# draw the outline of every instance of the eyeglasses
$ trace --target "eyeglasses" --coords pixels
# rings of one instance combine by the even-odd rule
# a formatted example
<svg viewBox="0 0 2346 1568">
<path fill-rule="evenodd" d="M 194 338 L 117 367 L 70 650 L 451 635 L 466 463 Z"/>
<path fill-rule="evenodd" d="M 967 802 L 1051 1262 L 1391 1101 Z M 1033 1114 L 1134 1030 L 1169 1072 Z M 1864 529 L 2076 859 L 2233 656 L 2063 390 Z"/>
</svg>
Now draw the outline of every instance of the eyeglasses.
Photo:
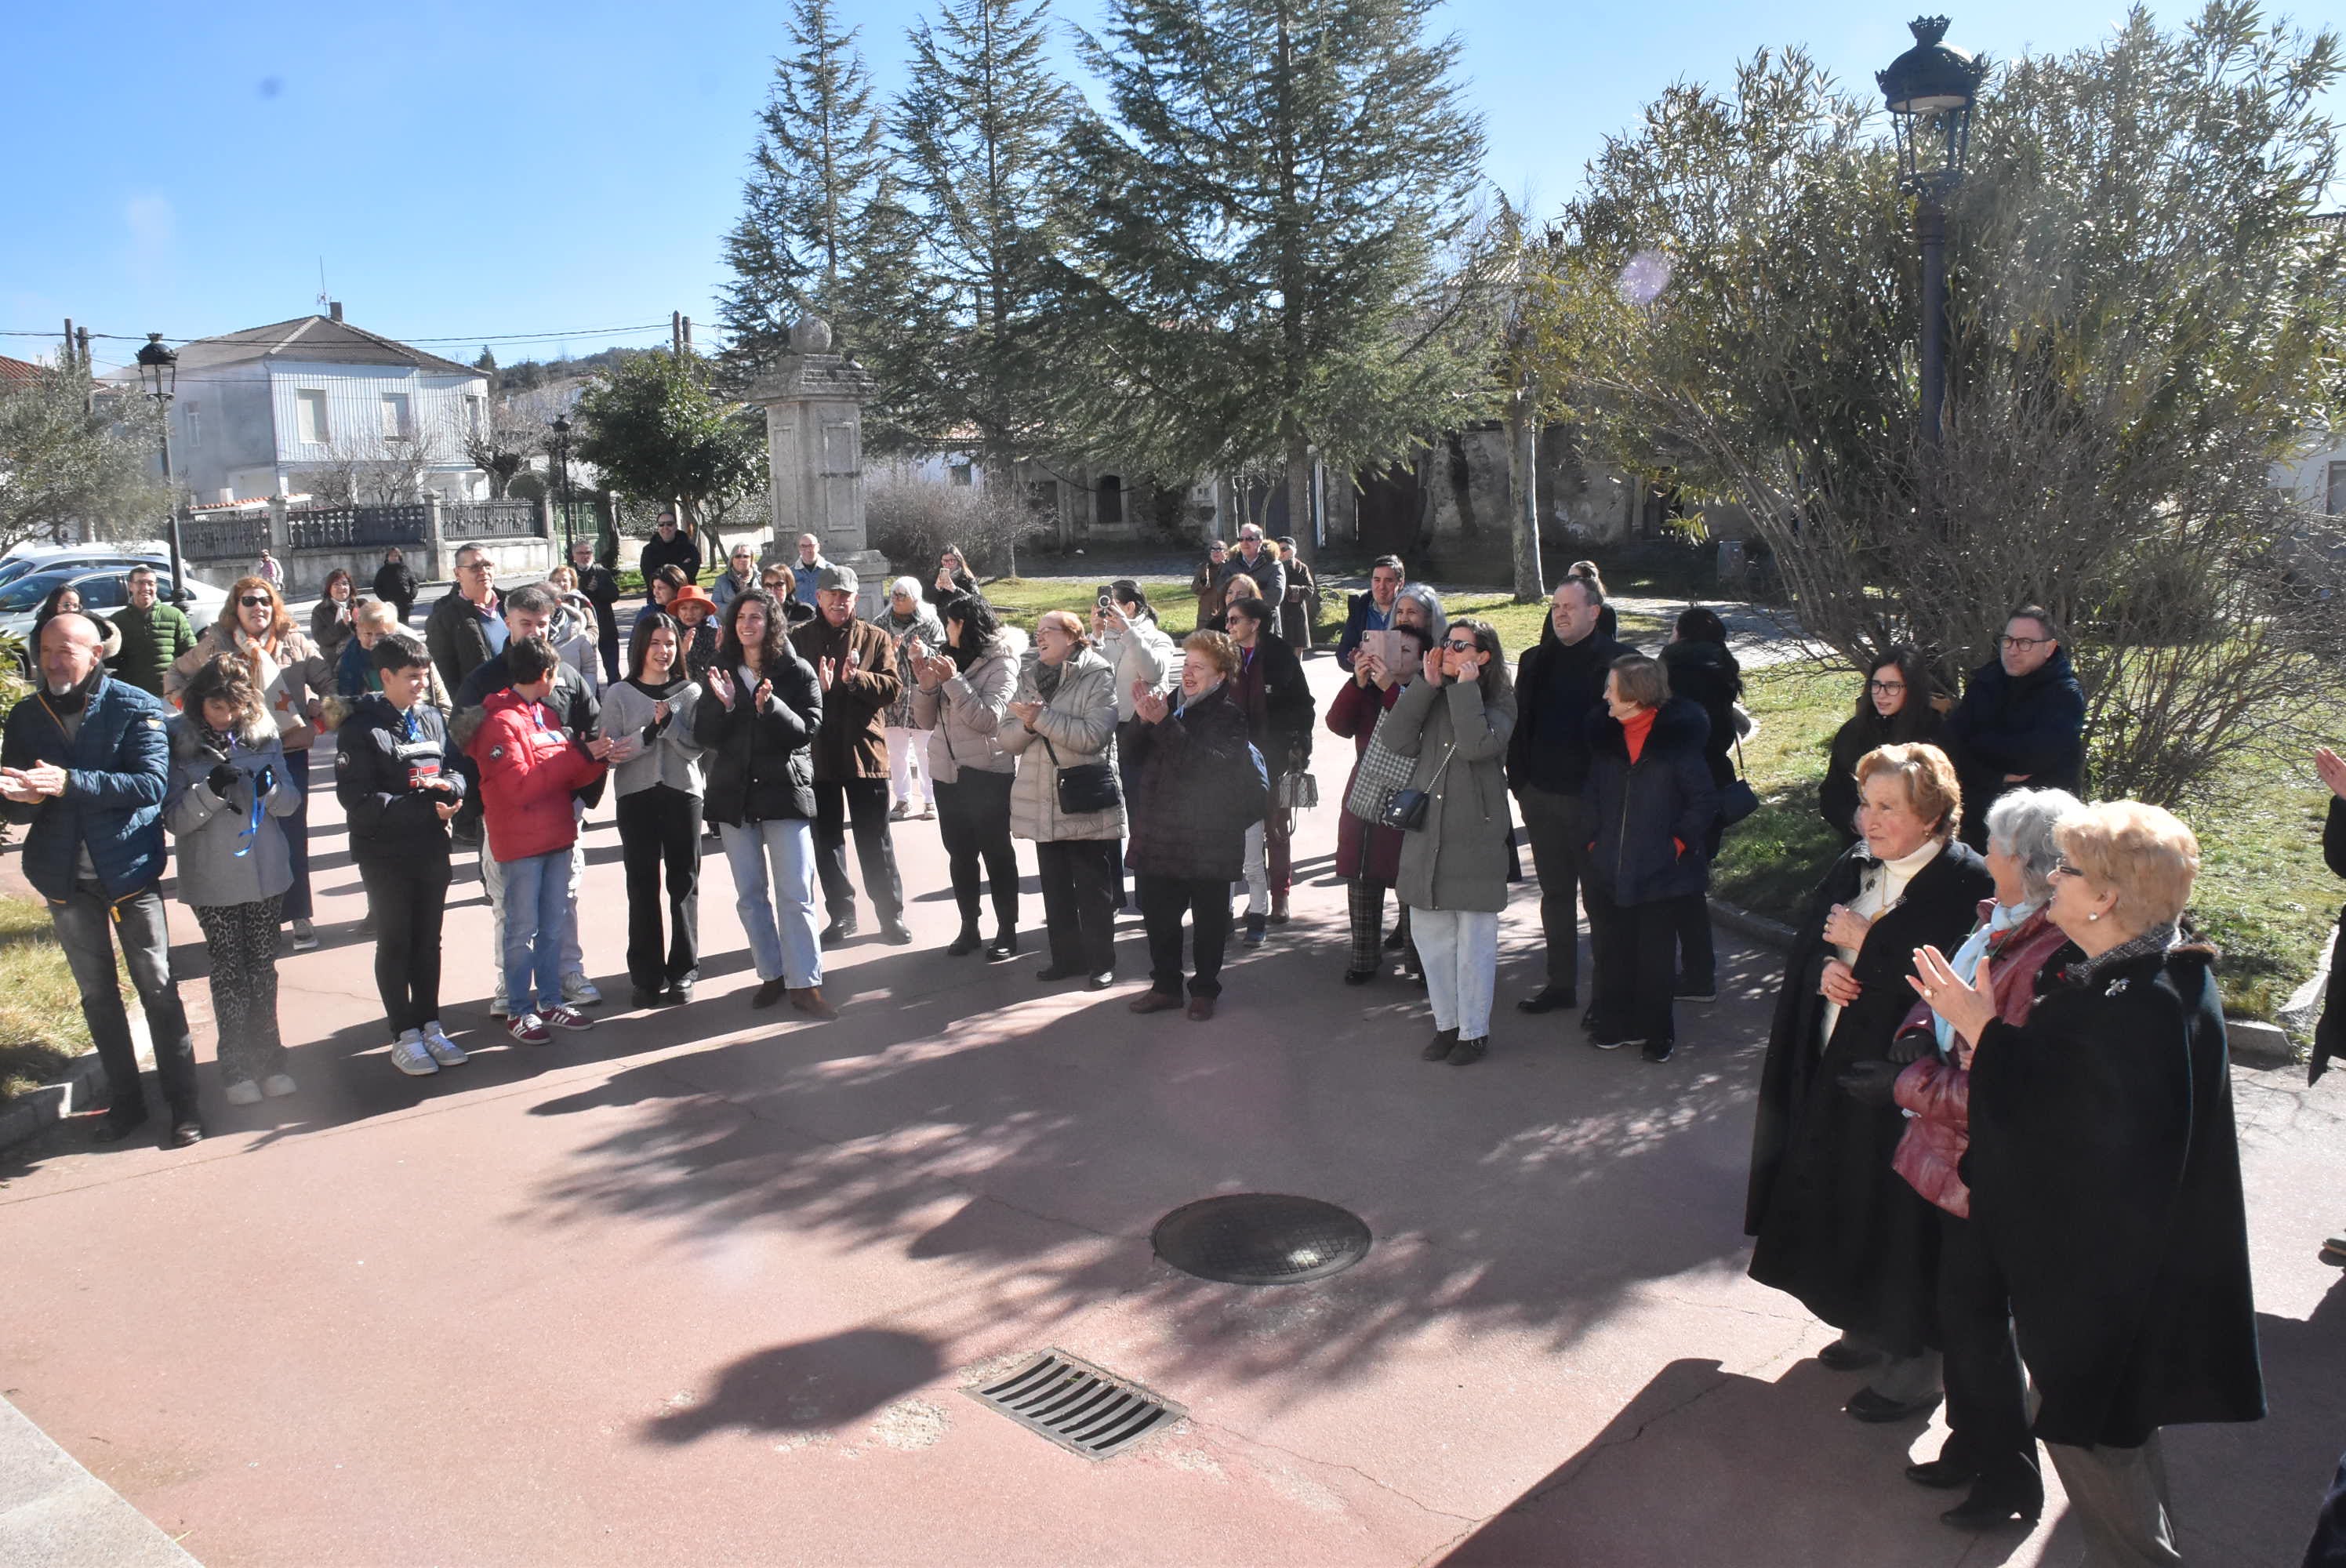
<svg viewBox="0 0 2346 1568">
<path fill-rule="evenodd" d="M 491 571 L 491 565 L 486 562 L 476 561 L 473 563 L 461 564 L 456 570 L 468 573 L 477 572 L 485 573 Z"/>
<path fill-rule="evenodd" d="M 1450 651 L 1463 653 L 1469 653 L 1480 651 L 1480 644 L 1472 638 L 1463 641 L 1453 639 L 1444 641 L 1442 646 Z"/>
<path fill-rule="evenodd" d="M 240 597 L 238 601 L 240 607 L 268 607 L 272 606 L 273 602 L 270 596 L 263 595 L 247 595 Z"/>
<path fill-rule="evenodd" d="M 2051 638 L 2036 638 L 2016 637 L 2006 635 L 1999 638 L 1999 647 L 2004 650 L 2028 652 L 2041 646 L 2046 646 L 2057 640 Z"/>
<path fill-rule="evenodd" d="M 1869 680 L 1867 688 L 1873 693 L 1892 695 L 1902 694 L 1908 689 L 1904 682 L 1891 682 L 1876 680 Z"/>
<path fill-rule="evenodd" d="M 2056 863 L 2047 873 L 2048 878 L 2083 878 L 2084 874 L 2079 869 L 2065 860 Z"/>
</svg>

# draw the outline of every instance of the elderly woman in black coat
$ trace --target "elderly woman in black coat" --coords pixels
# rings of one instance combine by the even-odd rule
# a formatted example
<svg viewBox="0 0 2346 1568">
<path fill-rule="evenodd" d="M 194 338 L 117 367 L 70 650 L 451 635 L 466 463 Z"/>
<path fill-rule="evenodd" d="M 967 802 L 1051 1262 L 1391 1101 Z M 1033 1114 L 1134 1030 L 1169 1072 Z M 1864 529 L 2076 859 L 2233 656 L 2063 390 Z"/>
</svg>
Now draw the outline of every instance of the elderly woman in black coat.
<svg viewBox="0 0 2346 1568">
<path fill-rule="evenodd" d="M 1861 842 L 1837 859 L 1818 889 L 1790 951 L 1761 1077 L 1745 1228 L 1757 1238 L 1750 1276 L 1796 1297 L 1816 1316 L 1844 1332 L 1819 1359 L 1838 1370 L 1887 1363 L 1846 1407 L 1860 1420 L 1890 1421 L 1929 1411 L 1939 1403 L 1939 1363 L 1927 1315 L 1936 1227 L 1930 1207 L 1892 1168 L 1904 1118 L 1895 1105 L 1862 1103 L 1839 1083 L 1861 1064 L 1893 1059 L 1893 1040 L 1912 1002 L 1906 981 L 1913 951 L 1928 943 L 1951 950 L 1973 926 L 1978 901 L 1993 894 L 1993 879 L 1977 854 L 1954 840 L 1964 807 L 1951 761 L 1934 746 L 1882 747 L 1859 761 Z"/>
<path fill-rule="evenodd" d="M 2061 820 L 2050 918 L 2070 940 L 2039 972 L 2036 999 L 2025 1024 L 1998 1020 L 1993 997 L 1962 981 L 1933 944 L 1916 952 L 1912 986 L 1974 1050 L 1969 1097 L 1971 1212 L 2008 1282 L 2019 1350 L 2041 1399 L 2034 1431 L 2046 1444 L 2096 1563 L 2178 1563 L 2157 1432 L 2166 1424 L 2259 1420 L 2264 1409 L 2225 1030 L 2208 947 L 2178 940 L 2200 856 L 2195 836 L 2167 810 L 2131 800 L 2096 804 Z"/>
</svg>

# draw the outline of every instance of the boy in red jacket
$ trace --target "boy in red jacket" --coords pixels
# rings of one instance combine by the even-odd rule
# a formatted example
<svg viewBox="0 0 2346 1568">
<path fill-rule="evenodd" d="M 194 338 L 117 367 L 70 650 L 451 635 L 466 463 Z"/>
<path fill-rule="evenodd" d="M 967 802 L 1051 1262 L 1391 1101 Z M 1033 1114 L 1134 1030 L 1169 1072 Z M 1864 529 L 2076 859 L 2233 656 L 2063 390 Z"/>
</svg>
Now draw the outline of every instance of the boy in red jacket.
<svg viewBox="0 0 2346 1568">
<path fill-rule="evenodd" d="M 550 1027 L 584 1031 L 592 1021 L 562 1002 L 559 970 L 563 942 L 575 914 L 568 893 L 569 857 L 576 830 L 571 794 L 601 776 L 611 743 L 606 737 L 583 747 L 566 732 L 546 702 L 560 659 L 549 641 L 536 637 L 516 640 L 506 651 L 512 687 L 490 697 L 466 749 L 479 769 L 489 853 L 502 868 L 505 891 L 503 955 L 514 1040 L 536 1046 L 551 1042 Z"/>
</svg>

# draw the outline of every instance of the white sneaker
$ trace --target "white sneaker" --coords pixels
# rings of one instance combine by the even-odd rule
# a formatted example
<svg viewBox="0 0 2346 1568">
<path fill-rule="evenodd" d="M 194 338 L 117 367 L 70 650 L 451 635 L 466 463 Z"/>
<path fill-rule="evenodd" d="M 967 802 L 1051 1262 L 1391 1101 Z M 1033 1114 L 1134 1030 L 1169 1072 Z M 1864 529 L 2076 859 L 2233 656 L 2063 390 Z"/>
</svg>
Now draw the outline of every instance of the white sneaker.
<svg viewBox="0 0 2346 1568">
<path fill-rule="evenodd" d="M 562 1001 L 570 1007 L 582 1007 L 598 1004 L 603 999 L 599 990 L 584 973 L 574 973 L 564 978 L 561 986 Z"/>
<path fill-rule="evenodd" d="M 295 1094 L 299 1086 L 290 1074 L 280 1073 L 271 1075 L 262 1081 L 260 1086 L 262 1094 L 269 1097 L 283 1097 Z"/>
<path fill-rule="evenodd" d="M 423 1044 L 420 1031 L 410 1030 L 403 1033 L 394 1041 L 390 1053 L 392 1064 L 403 1074 L 416 1076 L 430 1075 L 439 1071 L 438 1066 Z"/>
<path fill-rule="evenodd" d="M 501 991 L 494 996 L 489 1007 L 490 1016 L 496 1018 L 507 1018 L 512 1014 L 507 998 Z"/>
<path fill-rule="evenodd" d="M 230 1105 L 248 1106 L 259 1104 L 263 1096 L 261 1087 L 251 1080 L 240 1080 L 226 1086 L 223 1096 Z"/>
<path fill-rule="evenodd" d="M 434 1060 L 442 1066 L 452 1066 L 464 1064 L 469 1056 L 449 1038 L 438 1020 L 434 1020 L 423 1027 L 422 1041 Z"/>
<path fill-rule="evenodd" d="M 292 949 L 296 952 L 312 951 L 319 946 L 319 940 L 311 920 L 299 917 L 292 921 Z"/>
</svg>

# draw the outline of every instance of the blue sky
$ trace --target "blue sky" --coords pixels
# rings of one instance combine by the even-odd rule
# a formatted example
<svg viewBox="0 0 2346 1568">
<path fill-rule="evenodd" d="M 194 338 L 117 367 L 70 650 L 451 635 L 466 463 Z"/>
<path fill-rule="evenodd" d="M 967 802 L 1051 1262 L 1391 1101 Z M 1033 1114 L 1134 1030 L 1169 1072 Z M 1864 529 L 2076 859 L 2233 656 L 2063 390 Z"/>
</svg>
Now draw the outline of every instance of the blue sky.
<svg viewBox="0 0 2346 1568">
<path fill-rule="evenodd" d="M 245 1 L 209 6 L 123 0 L 106 5 L 17 5 L 11 15 L 12 83 L 0 103 L 0 143 L 13 149 L 0 194 L 0 330 L 56 334 L 65 315 L 100 332 L 164 331 L 175 340 L 280 320 L 314 309 L 321 278 L 356 323 L 469 360 L 491 334 L 561 333 L 542 342 L 497 344 L 501 361 L 663 341 L 670 310 L 709 321 L 754 122 L 782 37 L 783 6 L 711 0 L 658 7 L 589 0 L 298 5 Z M 1725 81 L 1735 61 L 1763 46 L 1804 45 L 1848 85 L 1862 85 L 1907 45 L 1906 9 L 1807 3 L 1560 6 L 1532 0 L 1454 0 L 1443 15 L 1463 40 L 1469 96 L 1489 126 L 1488 178 L 1546 212 L 1568 198 L 1587 158 L 1673 78 Z M 2105 35 L 2124 12 L 2105 0 L 1991 0 L 1955 11 L 1950 42 L 1993 55 L 2068 50 Z M 842 0 L 883 91 L 901 83 L 905 31 L 926 0 Z M 47 356 L 56 340 L 9 336 L 0 353 Z M 1097 0 L 1060 0 L 1061 21 L 1092 25 Z M 99 362 L 125 361 L 134 343 L 100 342 Z M 2161 3 L 2154 12 L 2169 24 L 2197 7 Z M 2332 0 L 2297 9 L 2321 19 Z"/>
</svg>

